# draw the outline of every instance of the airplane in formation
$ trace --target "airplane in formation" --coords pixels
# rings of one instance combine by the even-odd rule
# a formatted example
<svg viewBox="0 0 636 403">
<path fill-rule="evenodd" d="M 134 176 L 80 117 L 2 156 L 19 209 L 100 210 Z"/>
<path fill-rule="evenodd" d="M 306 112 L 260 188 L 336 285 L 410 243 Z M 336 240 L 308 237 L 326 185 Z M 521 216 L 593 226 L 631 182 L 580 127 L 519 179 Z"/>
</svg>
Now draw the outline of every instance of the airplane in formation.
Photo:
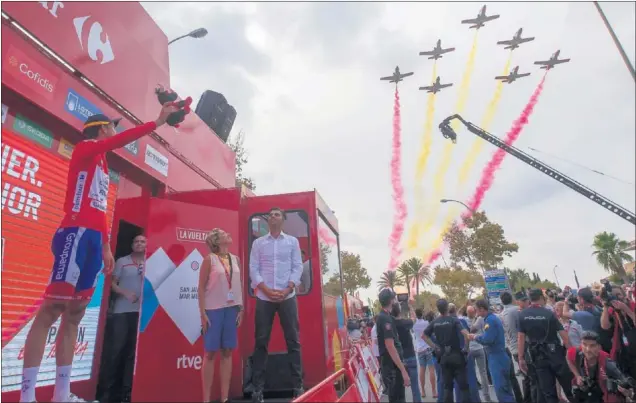
<svg viewBox="0 0 636 403">
<path fill-rule="evenodd" d="M 432 93 L 435 94 L 441 90 L 441 89 L 449 87 L 453 85 L 453 83 L 443 84 L 440 83 L 440 77 L 438 76 L 436 80 L 431 86 L 421 87 L 420 86 L 419 90 L 424 90 L 428 92 L 428 93 Z"/>
<path fill-rule="evenodd" d="M 481 10 L 477 17 L 473 19 L 462 20 L 461 23 L 464 24 L 474 24 L 469 27 L 469 29 L 474 29 L 472 28 L 478 29 L 485 26 L 485 22 L 491 21 L 500 17 L 500 15 L 496 15 L 488 16 L 486 14 L 486 5 L 484 5 Z"/>
<path fill-rule="evenodd" d="M 419 53 L 420 56 L 431 56 L 427 58 L 430 59 L 436 60 L 442 58 L 443 54 L 451 52 L 455 50 L 455 47 L 451 48 L 443 49 L 441 46 L 441 40 L 440 38 L 437 42 L 436 48 L 435 46 L 432 51 L 424 51 Z"/>
<path fill-rule="evenodd" d="M 495 78 L 496 80 L 500 80 L 504 82 L 509 84 L 515 81 L 519 78 L 528 76 L 531 74 L 529 73 L 524 73 L 518 74 L 519 66 L 517 66 L 506 76 L 496 76 Z"/>
<path fill-rule="evenodd" d="M 401 81 L 406 77 L 411 76 L 415 73 L 411 72 L 407 73 L 400 73 L 399 67 L 397 65 L 393 74 L 393 75 L 385 77 L 381 77 L 380 80 L 387 80 L 391 83 L 396 83 L 396 84 Z"/>
<path fill-rule="evenodd" d="M 513 50 L 519 47 L 520 44 L 532 41 L 536 38 L 533 37 L 523 38 L 521 36 L 523 29 L 524 28 L 520 28 L 516 33 L 511 40 L 498 41 L 497 44 L 500 45 L 507 45 L 503 48 L 505 49 L 509 49 Z"/>
<path fill-rule="evenodd" d="M 536 65 L 540 65 L 541 70 L 542 69 L 549 70 L 553 68 L 556 64 L 560 64 L 569 62 L 570 61 L 569 57 L 568 59 L 558 59 L 558 58 L 560 54 L 560 50 L 557 50 L 551 57 L 549 60 L 543 61 L 537 61 L 533 63 Z"/>
</svg>

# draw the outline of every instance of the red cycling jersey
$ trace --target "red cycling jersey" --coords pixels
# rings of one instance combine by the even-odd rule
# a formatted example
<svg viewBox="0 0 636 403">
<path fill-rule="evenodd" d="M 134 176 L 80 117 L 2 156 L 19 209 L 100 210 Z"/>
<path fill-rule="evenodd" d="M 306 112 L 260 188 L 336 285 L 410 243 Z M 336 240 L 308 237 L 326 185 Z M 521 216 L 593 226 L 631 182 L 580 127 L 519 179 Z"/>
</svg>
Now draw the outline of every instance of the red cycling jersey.
<svg viewBox="0 0 636 403">
<path fill-rule="evenodd" d="M 106 216 L 109 181 L 108 168 L 105 153 L 124 146 L 155 130 L 157 125 L 153 122 L 149 122 L 130 129 L 111 137 L 98 140 L 84 140 L 78 143 L 73 151 L 69 167 L 67 183 L 67 189 L 64 206 L 64 217 L 59 228 L 74 227 L 83 227 L 101 232 L 103 245 L 108 242 L 108 228 Z"/>
</svg>

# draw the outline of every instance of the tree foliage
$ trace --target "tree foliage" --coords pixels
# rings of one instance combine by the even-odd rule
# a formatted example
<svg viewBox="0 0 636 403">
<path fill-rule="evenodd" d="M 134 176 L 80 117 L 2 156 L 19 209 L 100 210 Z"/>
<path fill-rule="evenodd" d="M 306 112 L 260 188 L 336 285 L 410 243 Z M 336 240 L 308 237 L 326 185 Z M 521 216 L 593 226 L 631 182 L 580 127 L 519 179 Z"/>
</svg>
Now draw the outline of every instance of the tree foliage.
<svg viewBox="0 0 636 403">
<path fill-rule="evenodd" d="M 324 276 L 329 273 L 328 258 L 328 256 L 331 252 L 331 248 L 328 244 L 321 242 L 319 244 L 320 255 L 321 267 L 321 272 L 322 276 Z"/>
<path fill-rule="evenodd" d="M 622 279 L 626 284 L 629 280 L 624 268 L 624 263 L 633 261 L 633 257 L 624 251 L 628 247 L 629 242 L 619 239 L 616 234 L 605 232 L 596 234 L 592 246 L 595 250 L 591 253 L 596 257 L 598 264 L 611 274 L 615 274 Z"/>
<path fill-rule="evenodd" d="M 367 289 L 371 284 L 371 278 L 368 274 L 367 269 L 362 266 L 360 255 L 351 253 L 346 251 L 341 251 L 340 255 L 343 275 L 343 286 L 346 293 L 352 295 L 357 291 L 361 289 Z"/>
<path fill-rule="evenodd" d="M 419 294 L 419 286 L 424 284 L 426 282 L 432 283 L 432 275 L 428 266 L 424 266 L 422 260 L 416 257 L 412 257 L 399 265 L 397 270 L 398 274 L 405 285 L 407 285 L 409 300 L 411 296 L 411 285 L 415 284 L 415 295 Z"/>
<path fill-rule="evenodd" d="M 448 300 L 454 303 L 458 306 L 463 305 L 467 299 L 471 298 L 477 289 L 485 287 L 483 276 L 479 273 L 473 270 L 462 270 L 458 265 L 450 268 L 443 268 L 437 265 L 434 269 L 434 276 L 433 283 L 439 287 Z"/>
<path fill-rule="evenodd" d="M 404 285 L 404 282 L 397 272 L 390 270 L 386 270 L 382 275 L 378 283 L 378 289 L 380 290 L 387 287 L 393 290 L 397 286 Z"/>
<path fill-rule="evenodd" d="M 612 274 L 607 277 L 609 281 L 613 284 L 631 284 L 635 279 L 635 278 L 633 273 L 626 273 L 627 283 L 624 282 L 626 281 L 622 277 L 615 273 L 613 274 Z"/>
<path fill-rule="evenodd" d="M 425 290 L 418 294 L 414 297 L 415 303 L 415 308 L 420 308 L 424 310 L 424 312 L 431 311 L 436 311 L 436 302 L 441 298 L 438 294 L 432 293 L 426 290 Z"/>
<path fill-rule="evenodd" d="M 341 251 L 340 255 L 340 259 L 342 270 L 342 286 L 341 285 L 339 273 L 334 273 L 323 286 L 324 293 L 336 296 L 342 295 L 342 288 L 346 294 L 353 295 L 360 289 L 367 289 L 371 284 L 371 279 L 368 274 L 367 269 L 362 266 L 360 255 L 345 251 Z M 324 266 L 320 268 L 324 275 L 326 274 Z M 321 254 L 323 251 L 323 245 L 329 248 L 326 244 L 321 244 Z"/>
<path fill-rule="evenodd" d="M 496 269 L 503 261 L 505 257 L 509 257 L 518 251 L 518 244 L 508 241 L 505 237 L 503 227 L 496 223 L 489 221 L 484 212 L 477 212 L 470 217 L 464 219 L 465 229 L 460 229 L 458 225 L 453 225 L 445 235 L 445 240 L 450 246 L 451 263 L 455 266 L 463 265 L 469 269 L 483 271 Z"/>
<path fill-rule="evenodd" d="M 508 277 L 510 287 L 513 292 L 517 292 L 523 289 L 535 288 L 548 289 L 553 289 L 557 288 L 557 284 L 546 279 L 542 279 L 537 273 L 529 273 L 523 268 L 514 269 L 504 268 L 504 271 Z"/>
<path fill-rule="evenodd" d="M 245 135 L 243 131 L 238 131 L 240 132 L 227 143 L 230 149 L 235 152 L 236 158 L 236 186 L 240 188 L 243 184 L 253 192 L 256 188 L 255 184 L 252 178 L 244 176 L 243 168 L 248 162 L 248 153 L 244 146 Z"/>
</svg>

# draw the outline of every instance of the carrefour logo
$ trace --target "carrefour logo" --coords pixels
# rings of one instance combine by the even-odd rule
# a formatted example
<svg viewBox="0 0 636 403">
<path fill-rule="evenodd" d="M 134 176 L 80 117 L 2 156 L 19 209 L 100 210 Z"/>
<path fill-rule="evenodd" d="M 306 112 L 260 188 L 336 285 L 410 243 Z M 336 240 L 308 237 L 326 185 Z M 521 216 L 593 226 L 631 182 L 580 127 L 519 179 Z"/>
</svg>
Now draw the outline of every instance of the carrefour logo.
<svg viewBox="0 0 636 403">
<path fill-rule="evenodd" d="M 67 95 L 65 106 L 65 110 L 83 122 L 85 122 L 87 118 L 93 115 L 102 113 L 102 111 L 97 107 L 73 90 L 69 88 Z"/>
</svg>

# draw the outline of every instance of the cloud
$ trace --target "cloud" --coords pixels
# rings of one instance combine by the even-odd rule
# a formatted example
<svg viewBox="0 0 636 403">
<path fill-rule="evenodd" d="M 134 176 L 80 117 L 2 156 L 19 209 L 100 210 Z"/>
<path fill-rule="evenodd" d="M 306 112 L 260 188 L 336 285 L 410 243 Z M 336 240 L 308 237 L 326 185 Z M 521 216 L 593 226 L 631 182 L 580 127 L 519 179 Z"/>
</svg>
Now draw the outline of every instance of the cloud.
<svg viewBox="0 0 636 403">
<path fill-rule="evenodd" d="M 392 217 L 389 171 L 393 87 L 378 80 L 399 65 L 402 70 L 416 73 L 401 84 L 403 140 L 403 171 L 406 196 L 412 214 L 414 165 L 421 142 L 427 97 L 416 88 L 430 82 L 433 63 L 417 54 L 433 47 L 437 39 L 457 49 L 437 62 L 437 70 L 443 81 L 456 84 L 437 95 L 435 124 L 456 111 L 457 93 L 474 34 L 458 21 L 476 15 L 480 5 L 467 3 L 143 3 L 170 39 L 202 25 L 211 33 L 202 40 L 185 39 L 171 46 L 171 72 L 176 90 L 197 95 L 207 89 L 223 92 L 239 113 L 233 130 L 244 129 L 250 160 L 245 172 L 256 180 L 259 195 L 317 189 L 339 218 L 342 248 L 360 254 L 374 281 L 373 287 L 361 294 L 365 297 L 375 294 L 375 283 L 388 263 L 388 239 Z M 479 126 L 496 85 L 494 76 L 500 74 L 509 54 L 496 41 L 512 37 L 519 27 L 536 38 L 513 52 L 513 65 L 532 75 L 505 86 L 502 101 L 489 131 L 502 138 L 523 108 L 543 74 L 532 62 L 549 57 L 557 49 L 572 62 L 550 71 L 542 97 L 517 144 L 524 152 L 533 147 L 635 183 L 635 115 L 634 83 L 594 6 L 589 3 L 489 3 L 488 12 L 502 15 L 479 32 L 477 57 L 464 117 Z M 594 234 L 604 229 L 633 240 L 635 227 L 508 155 L 483 206 L 490 218 L 503 225 L 509 239 L 519 243 L 520 252 L 505 262 L 509 267 L 523 267 L 553 280 L 553 265 L 559 264 L 559 281 L 573 284 L 571 269 L 576 269 L 581 283 L 589 283 L 605 275 L 590 254 Z M 632 211 L 636 203 L 634 187 L 616 182 L 539 153 L 537 157 Z M 463 129 L 453 150 L 453 162 L 445 180 L 444 197 L 464 200 L 472 193 L 484 165 L 495 150 L 486 143 L 465 187 L 457 186 L 458 169 L 475 137 Z M 630 3 L 602 3 L 604 10 L 634 62 L 634 5 Z M 446 142 L 436 130 L 424 185 L 428 210 L 439 202 L 432 197 L 432 180 Z M 427 246 L 435 239 L 451 206 L 443 205 L 432 232 L 423 239 Z"/>
</svg>

